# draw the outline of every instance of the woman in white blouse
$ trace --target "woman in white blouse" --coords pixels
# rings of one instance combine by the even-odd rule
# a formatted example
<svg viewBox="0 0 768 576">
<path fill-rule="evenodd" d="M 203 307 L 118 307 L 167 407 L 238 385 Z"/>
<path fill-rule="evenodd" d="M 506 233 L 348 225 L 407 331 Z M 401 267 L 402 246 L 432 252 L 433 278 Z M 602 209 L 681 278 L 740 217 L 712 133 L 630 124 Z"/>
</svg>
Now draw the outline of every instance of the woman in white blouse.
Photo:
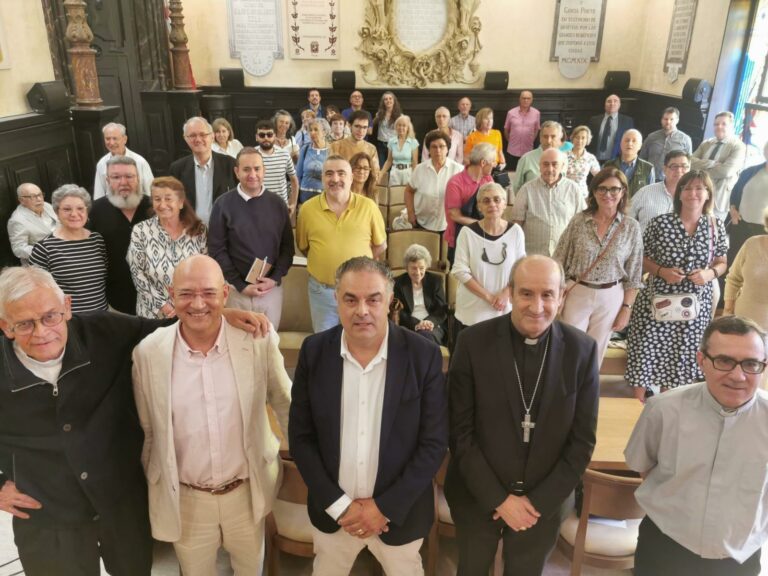
<svg viewBox="0 0 768 576">
<path fill-rule="evenodd" d="M 175 267 L 184 259 L 194 254 L 207 254 L 207 237 L 206 228 L 186 199 L 184 188 L 180 181 L 172 177 L 161 177 L 153 180 L 151 190 L 152 204 L 155 216 L 133 227 L 127 258 L 137 293 L 137 316 L 149 318 L 169 318 L 175 316 L 175 310 L 169 296 L 167 288 L 171 283 Z"/>
<path fill-rule="evenodd" d="M 507 191 L 497 183 L 488 183 L 480 187 L 477 193 L 477 206 L 483 218 L 471 225 L 462 227 L 457 238 L 454 264 L 450 273 L 460 282 L 457 290 L 455 315 L 456 325 L 456 334 L 464 327 L 511 312 L 509 284 L 512 267 L 517 260 L 525 256 L 524 234 L 521 227 L 504 219 L 503 212 L 507 204 Z"/>
<path fill-rule="evenodd" d="M 230 124 L 225 118 L 218 118 L 213 121 L 212 127 L 214 135 L 214 142 L 212 146 L 213 151 L 235 157 L 244 146 L 238 140 L 234 138 L 234 134 Z"/>
<path fill-rule="evenodd" d="M 280 109 L 275 113 L 272 120 L 275 127 L 275 138 L 274 149 L 284 149 L 289 153 L 295 165 L 298 161 L 298 157 L 301 147 L 297 142 L 293 135 L 297 129 L 292 115 L 288 111 Z"/>
<path fill-rule="evenodd" d="M 574 147 L 567 153 L 568 163 L 566 176 L 577 183 L 583 195 L 586 199 L 588 193 L 587 179 L 590 174 L 594 177 L 600 170 L 600 165 L 596 157 L 586 150 L 592 139 L 591 130 L 585 125 L 575 127 L 571 134 L 571 141 Z"/>
</svg>

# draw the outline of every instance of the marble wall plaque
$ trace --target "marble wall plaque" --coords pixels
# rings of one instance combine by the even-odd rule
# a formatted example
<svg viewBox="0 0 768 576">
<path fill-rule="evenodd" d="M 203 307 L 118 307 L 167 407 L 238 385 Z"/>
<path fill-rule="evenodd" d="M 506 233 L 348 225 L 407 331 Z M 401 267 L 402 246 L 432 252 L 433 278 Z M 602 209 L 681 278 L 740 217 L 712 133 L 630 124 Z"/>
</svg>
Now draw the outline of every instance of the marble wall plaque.
<svg viewBox="0 0 768 576">
<path fill-rule="evenodd" d="M 446 0 L 397 0 L 396 6 L 397 10 L 395 18 L 397 37 L 403 47 L 416 53 L 423 52 L 438 44 L 445 34 L 448 21 L 448 12 Z"/>
<path fill-rule="evenodd" d="M 586 72 L 590 63 L 599 61 L 602 36 L 604 24 L 606 0 L 557 0 L 555 19 L 550 57 L 550 61 L 558 61 L 561 75 L 571 79 L 580 77 Z"/>
<path fill-rule="evenodd" d="M 283 47 L 281 19 L 282 6 L 280 0 L 228 0 L 230 57 L 239 58 L 245 71 L 256 76 L 262 76 L 268 74 L 271 69 L 275 59 L 283 59 Z"/>
<path fill-rule="evenodd" d="M 295 59 L 307 59 L 314 60 L 339 58 L 339 7 L 341 0 L 288 0 L 288 25 L 291 57 Z"/>
<path fill-rule="evenodd" d="M 671 83 L 676 81 L 679 75 L 685 73 L 697 6 L 697 0 L 675 0 L 672 18 L 670 25 L 668 41 L 664 65 L 664 70 L 667 74 L 667 78 Z"/>
</svg>

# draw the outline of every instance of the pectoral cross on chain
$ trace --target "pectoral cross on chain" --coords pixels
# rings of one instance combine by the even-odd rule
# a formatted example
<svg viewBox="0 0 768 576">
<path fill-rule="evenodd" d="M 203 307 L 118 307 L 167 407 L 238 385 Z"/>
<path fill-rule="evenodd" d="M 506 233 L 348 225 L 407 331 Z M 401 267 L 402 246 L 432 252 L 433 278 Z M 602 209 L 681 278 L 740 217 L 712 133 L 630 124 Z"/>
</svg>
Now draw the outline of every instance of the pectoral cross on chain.
<svg viewBox="0 0 768 576">
<path fill-rule="evenodd" d="M 530 443 L 530 433 L 531 429 L 535 428 L 536 424 L 533 422 L 531 420 L 530 414 L 525 414 L 524 421 L 520 424 L 523 429 L 523 439 L 524 443 Z"/>
</svg>

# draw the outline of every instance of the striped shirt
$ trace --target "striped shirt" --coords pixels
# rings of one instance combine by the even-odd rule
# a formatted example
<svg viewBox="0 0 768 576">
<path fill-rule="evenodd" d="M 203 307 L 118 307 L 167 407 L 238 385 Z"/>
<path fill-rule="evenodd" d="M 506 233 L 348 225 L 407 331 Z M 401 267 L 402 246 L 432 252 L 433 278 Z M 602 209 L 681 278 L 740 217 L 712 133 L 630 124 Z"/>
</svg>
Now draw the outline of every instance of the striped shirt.
<svg viewBox="0 0 768 576">
<path fill-rule="evenodd" d="M 93 230 L 87 238 L 80 240 L 63 240 L 51 234 L 34 246 L 30 258 L 30 264 L 40 267 L 50 272 L 58 285 L 66 295 L 72 296 L 72 312 L 76 313 L 108 309 L 106 294 L 107 258 L 106 247 L 102 236 Z"/>
<path fill-rule="evenodd" d="M 632 197 L 628 211 L 628 215 L 637 220 L 640 224 L 643 233 L 652 219 L 660 215 L 668 213 L 673 211 L 673 197 L 666 192 L 665 182 L 658 182 L 643 187 Z"/>
<path fill-rule="evenodd" d="M 288 204 L 288 183 L 287 176 L 296 174 L 294 166 L 289 152 L 285 149 L 279 149 L 275 147 L 273 153 L 268 155 L 258 147 L 258 149 L 262 156 L 264 167 L 264 184 L 267 189 L 281 197 Z"/>
<path fill-rule="evenodd" d="M 465 118 L 460 114 L 452 117 L 450 121 L 450 126 L 451 128 L 460 132 L 465 140 L 469 134 L 476 128 L 476 118 L 470 114 Z"/>
</svg>

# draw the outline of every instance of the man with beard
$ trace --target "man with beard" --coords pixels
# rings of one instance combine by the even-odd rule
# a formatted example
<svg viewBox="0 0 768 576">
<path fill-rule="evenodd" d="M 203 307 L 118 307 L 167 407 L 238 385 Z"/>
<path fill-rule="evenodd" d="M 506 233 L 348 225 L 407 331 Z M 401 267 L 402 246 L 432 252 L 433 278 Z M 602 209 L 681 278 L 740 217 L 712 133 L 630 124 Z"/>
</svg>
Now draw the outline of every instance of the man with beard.
<svg viewBox="0 0 768 576">
<path fill-rule="evenodd" d="M 114 156 L 107 163 L 107 173 L 108 191 L 106 196 L 95 201 L 91 210 L 89 229 L 99 232 L 103 237 L 106 244 L 108 260 L 106 293 L 109 305 L 116 310 L 131 315 L 136 315 L 136 292 L 126 259 L 132 231 L 134 225 L 149 218 L 150 198 L 141 192 L 136 162 L 132 158 L 125 156 Z"/>
<path fill-rule="evenodd" d="M 105 196 L 109 187 L 107 179 L 107 161 L 116 156 L 128 156 L 136 161 L 142 193 L 149 196 L 151 183 L 154 178 L 150 165 L 142 156 L 131 150 L 127 146 L 128 139 L 125 126 L 121 124 L 112 122 L 105 125 L 102 129 L 104 140 L 104 145 L 108 152 L 97 162 L 92 199 L 96 200 Z"/>
<path fill-rule="evenodd" d="M 275 140 L 276 134 L 273 122 L 269 120 L 260 120 L 256 126 L 256 139 L 258 146 L 256 150 L 261 154 L 263 162 L 263 178 L 266 189 L 282 198 L 285 202 L 291 215 L 295 212 L 298 199 L 299 184 L 293 162 L 288 151 L 284 149 L 275 148 Z M 288 184 L 290 180 L 290 194 L 288 190 Z"/>
</svg>

